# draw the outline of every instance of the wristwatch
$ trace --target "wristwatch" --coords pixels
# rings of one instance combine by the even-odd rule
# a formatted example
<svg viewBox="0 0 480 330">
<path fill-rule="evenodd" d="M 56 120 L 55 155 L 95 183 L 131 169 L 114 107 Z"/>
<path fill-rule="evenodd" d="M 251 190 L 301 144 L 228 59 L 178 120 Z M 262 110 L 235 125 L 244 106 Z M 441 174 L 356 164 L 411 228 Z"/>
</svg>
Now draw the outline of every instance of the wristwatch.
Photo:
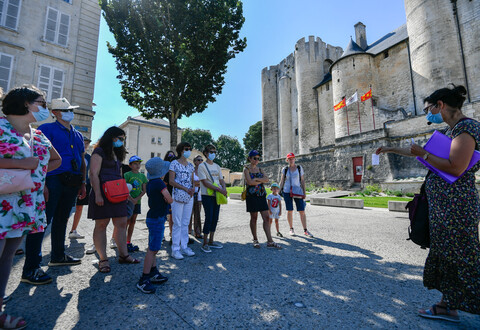
<svg viewBox="0 0 480 330">
<path fill-rule="evenodd" d="M 426 160 L 427 160 L 427 159 L 430 154 L 431 153 L 426 152 L 423 156 L 423 159 Z"/>
</svg>

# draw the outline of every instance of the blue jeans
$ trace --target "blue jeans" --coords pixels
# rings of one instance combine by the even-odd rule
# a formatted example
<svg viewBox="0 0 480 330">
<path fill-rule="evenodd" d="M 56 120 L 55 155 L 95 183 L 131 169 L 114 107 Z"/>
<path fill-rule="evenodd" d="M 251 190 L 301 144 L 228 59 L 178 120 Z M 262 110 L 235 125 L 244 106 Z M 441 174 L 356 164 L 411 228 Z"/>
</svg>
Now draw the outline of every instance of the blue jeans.
<svg viewBox="0 0 480 330">
<path fill-rule="evenodd" d="M 219 216 L 220 206 L 216 202 L 216 196 L 202 195 L 202 204 L 204 209 L 205 215 L 204 225 L 203 230 L 204 235 L 208 235 L 211 232 L 215 232 L 217 225 Z"/>
<path fill-rule="evenodd" d="M 146 224 L 149 231 L 149 237 L 148 247 L 150 251 L 159 251 L 161 247 L 164 235 L 166 216 L 155 218 L 146 218 Z"/>
<path fill-rule="evenodd" d="M 305 209 L 305 202 L 303 199 L 297 198 L 292 198 L 288 192 L 284 192 L 283 195 L 284 200 L 285 202 L 286 210 L 289 211 L 293 211 L 293 200 L 295 203 L 297 211 L 304 211 Z"/>
<path fill-rule="evenodd" d="M 59 261 L 63 259 L 65 254 L 65 242 L 66 228 L 71 209 L 75 205 L 75 201 L 78 195 L 79 187 L 68 187 L 62 184 L 58 175 L 54 175 L 46 177 L 46 182 L 49 192 L 49 199 L 46 205 L 46 210 L 47 224 L 51 226 L 51 261 Z M 44 233 L 27 234 L 25 249 L 25 262 L 23 270 L 24 275 L 28 274 L 40 267 L 42 259 L 42 255 L 41 251 Z"/>
</svg>

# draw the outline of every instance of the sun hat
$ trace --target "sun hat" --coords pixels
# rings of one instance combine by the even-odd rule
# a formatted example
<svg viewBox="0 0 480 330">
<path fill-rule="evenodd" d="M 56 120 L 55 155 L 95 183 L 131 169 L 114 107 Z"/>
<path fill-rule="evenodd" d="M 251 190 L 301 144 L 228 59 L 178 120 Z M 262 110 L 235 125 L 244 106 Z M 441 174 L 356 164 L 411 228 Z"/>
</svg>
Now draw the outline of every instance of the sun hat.
<svg viewBox="0 0 480 330">
<path fill-rule="evenodd" d="M 142 160 L 139 156 L 135 155 L 133 156 L 131 156 L 129 160 L 129 164 L 131 164 L 133 162 L 142 162 Z"/>
<path fill-rule="evenodd" d="M 295 158 L 295 157 L 294 153 L 290 153 L 288 154 L 287 154 L 286 158 L 288 159 Z"/>
<path fill-rule="evenodd" d="M 272 183 L 270 188 L 280 188 L 278 184 L 276 183 Z"/>
<path fill-rule="evenodd" d="M 248 157 L 253 157 L 259 155 L 259 152 L 256 150 L 251 150 L 249 153 Z"/>
<path fill-rule="evenodd" d="M 145 167 L 147 171 L 147 179 L 150 180 L 159 178 L 163 178 L 168 171 L 170 166 L 170 162 L 162 160 L 160 157 L 155 157 L 150 159 L 145 163 Z"/>
<path fill-rule="evenodd" d="M 66 110 L 75 109 L 79 107 L 78 105 L 76 106 L 72 106 L 66 98 L 55 98 L 57 99 L 52 99 L 51 104 L 51 109 L 54 110 Z"/>
</svg>

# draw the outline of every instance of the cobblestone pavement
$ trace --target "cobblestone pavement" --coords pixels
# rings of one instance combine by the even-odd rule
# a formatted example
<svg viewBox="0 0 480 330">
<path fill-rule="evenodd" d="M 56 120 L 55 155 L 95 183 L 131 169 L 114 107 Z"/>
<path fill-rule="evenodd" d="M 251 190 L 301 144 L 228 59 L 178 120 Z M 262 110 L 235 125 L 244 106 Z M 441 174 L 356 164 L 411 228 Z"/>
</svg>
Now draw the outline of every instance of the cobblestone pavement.
<svg viewBox="0 0 480 330">
<path fill-rule="evenodd" d="M 121 265 L 117 263 L 116 250 L 108 249 L 112 272 L 106 275 L 97 272 L 97 255 L 85 255 L 84 250 L 92 243 L 93 221 L 86 219 L 86 208 L 78 230 L 86 239 L 72 240 L 66 239 L 67 252 L 83 259 L 80 266 L 48 268 L 50 245 L 50 236 L 45 237 L 43 267 L 54 279 L 52 284 L 37 287 L 19 282 L 23 263 L 23 256 L 16 256 L 7 291 L 13 298 L 5 305 L 8 313 L 24 316 L 29 323 L 29 329 L 105 329 L 136 328 L 140 329 L 205 328 L 393 328 L 440 329 L 458 327 L 443 321 L 424 320 L 416 315 L 417 309 L 431 305 L 439 300 L 440 293 L 426 290 L 422 284 L 422 271 L 427 252 L 406 240 L 408 221 L 405 213 L 395 213 L 382 209 L 350 209 L 307 206 L 308 228 L 316 238 L 304 238 L 298 215 L 293 219 L 298 236 L 288 236 L 288 227 L 285 215 L 280 220 L 281 230 L 285 237 L 274 239 L 283 246 L 283 250 L 273 250 L 266 247 L 266 239 L 259 220 L 258 229 L 261 249 L 252 248 L 248 216 L 243 202 L 229 199 L 229 204 L 222 207 L 216 237 L 225 247 L 208 254 L 203 253 L 198 242 L 191 245 L 197 255 L 180 261 L 170 258 L 168 244 L 159 252 L 158 261 L 160 271 L 170 277 L 169 281 L 158 288 L 156 294 L 149 295 L 139 292 L 135 285 L 142 271 L 142 265 Z M 133 256 L 142 258 L 147 245 L 148 233 L 144 221 L 137 221 L 133 242 L 142 249 Z M 461 313 L 461 328 L 480 329 L 480 316 Z M 145 217 L 146 203 L 144 199 L 141 219 Z M 109 239 L 113 228 L 110 224 L 107 235 Z"/>
</svg>

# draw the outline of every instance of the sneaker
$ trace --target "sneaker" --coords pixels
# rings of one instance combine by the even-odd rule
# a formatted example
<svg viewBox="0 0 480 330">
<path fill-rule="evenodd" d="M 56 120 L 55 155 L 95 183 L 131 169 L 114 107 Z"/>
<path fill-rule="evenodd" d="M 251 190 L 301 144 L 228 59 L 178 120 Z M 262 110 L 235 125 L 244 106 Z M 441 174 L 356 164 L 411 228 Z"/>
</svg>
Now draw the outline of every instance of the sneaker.
<svg viewBox="0 0 480 330">
<path fill-rule="evenodd" d="M 154 284 L 161 284 L 165 283 L 168 279 L 168 277 L 164 276 L 159 272 L 157 268 L 156 268 L 150 272 L 149 277 L 150 282 Z"/>
<path fill-rule="evenodd" d="M 82 239 L 86 237 L 82 235 L 81 235 L 75 230 L 74 230 L 69 233 L 69 238 L 72 239 Z"/>
<path fill-rule="evenodd" d="M 148 277 L 146 277 L 142 276 L 136 285 L 139 290 L 144 293 L 148 294 L 152 294 L 156 292 L 156 290 L 155 286 L 153 286 Z"/>
<path fill-rule="evenodd" d="M 96 251 L 95 245 L 93 244 L 89 246 L 85 252 L 87 254 L 94 254 Z"/>
<path fill-rule="evenodd" d="M 307 230 L 305 230 L 304 233 L 304 235 L 310 238 L 311 238 L 315 237 Z"/>
<path fill-rule="evenodd" d="M 277 232 L 276 236 L 277 234 L 277 237 L 283 237 L 283 235 L 279 232 Z"/>
<path fill-rule="evenodd" d="M 67 255 L 64 255 L 64 257 L 62 260 L 56 261 L 51 260 L 48 264 L 48 266 L 60 266 L 77 265 L 81 264 L 81 260 Z"/>
<path fill-rule="evenodd" d="M 52 278 L 47 274 L 40 268 L 35 269 L 30 275 L 22 275 L 21 282 L 26 283 L 28 283 L 34 285 L 40 285 L 47 284 L 52 282 Z"/>
<path fill-rule="evenodd" d="M 189 245 L 194 243 L 195 242 L 194 239 L 189 237 L 188 243 L 187 244 Z"/>
<path fill-rule="evenodd" d="M 180 251 L 172 251 L 171 256 L 172 257 L 175 259 L 180 260 L 184 259 L 184 257 Z"/>
<path fill-rule="evenodd" d="M 184 255 L 191 257 L 191 256 L 195 256 L 195 252 L 193 252 L 193 250 L 187 247 L 187 248 L 182 250 L 181 253 Z"/>
<path fill-rule="evenodd" d="M 211 253 L 211 249 L 210 249 L 209 245 L 202 245 L 201 250 L 206 253 Z"/>
<path fill-rule="evenodd" d="M 211 242 L 213 243 L 208 243 L 209 247 L 211 248 L 218 249 L 222 249 L 223 247 L 223 245 L 217 242 Z"/>
<path fill-rule="evenodd" d="M 295 236 L 295 233 L 293 228 L 291 228 L 289 232 L 290 236 Z"/>
<path fill-rule="evenodd" d="M 139 251 L 139 247 L 135 245 L 131 244 L 133 243 L 128 243 L 127 245 L 127 249 L 129 253 L 132 252 L 134 252 Z"/>
<path fill-rule="evenodd" d="M 114 238 L 111 238 L 110 243 L 110 248 L 113 249 L 117 248 L 116 242 L 115 242 Z"/>
<path fill-rule="evenodd" d="M 9 295 L 5 295 L 3 298 L 3 304 L 7 303 L 11 298 L 11 296 Z"/>
</svg>

